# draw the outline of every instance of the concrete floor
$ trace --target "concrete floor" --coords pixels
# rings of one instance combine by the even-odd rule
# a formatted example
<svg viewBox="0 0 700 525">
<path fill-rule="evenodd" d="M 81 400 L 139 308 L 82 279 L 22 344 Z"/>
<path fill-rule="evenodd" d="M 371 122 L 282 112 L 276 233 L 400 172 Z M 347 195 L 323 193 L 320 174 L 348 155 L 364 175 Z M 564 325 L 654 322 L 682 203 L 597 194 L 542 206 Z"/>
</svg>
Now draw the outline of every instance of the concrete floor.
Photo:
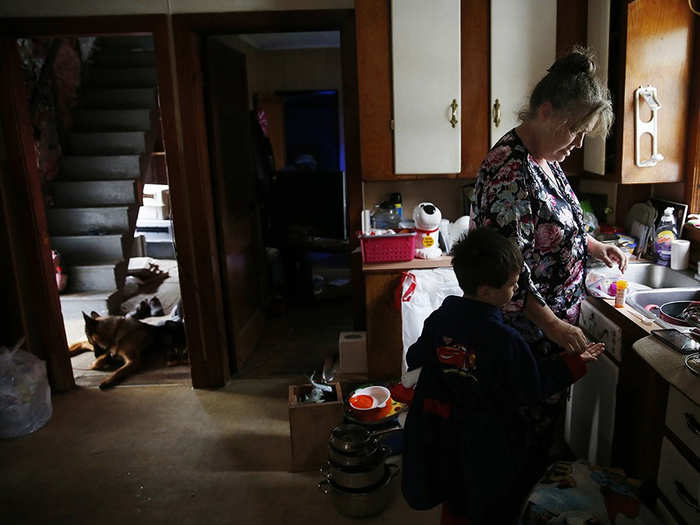
<svg viewBox="0 0 700 525">
<path fill-rule="evenodd" d="M 178 386 L 124 387 L 105 392 L 94 389 L 80 388 L 53 398 L 54 415 L 45 427 L 23 438 L 0 441 L 0 520 L 4 525 L 41 523 L 64 524 L 171 523 L 184 524 L 342 524 L 358 522 L 338 515 L 329 498 L 316 489 L 320 476 L 316 472 L 289 474 L 289 429 L 287 409 L 288 384 L 300 381 L 302 377 L 265 379 L 237 379 L 221 390 L 207 391 Z M 362 520 L 366 523 L 438 524 L 440 511 L 416 512 L 407 507 L 394 480 L 395 495 L 389 507 L 378 517 Z"/>
</svg>

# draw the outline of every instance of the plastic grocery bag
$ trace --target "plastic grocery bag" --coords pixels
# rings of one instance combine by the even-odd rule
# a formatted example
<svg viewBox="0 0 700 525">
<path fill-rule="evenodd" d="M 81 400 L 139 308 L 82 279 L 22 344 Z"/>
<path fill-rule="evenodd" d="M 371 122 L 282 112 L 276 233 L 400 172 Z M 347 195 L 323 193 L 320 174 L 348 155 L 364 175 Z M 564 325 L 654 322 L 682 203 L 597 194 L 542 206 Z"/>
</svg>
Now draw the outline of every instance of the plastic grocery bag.
<svg viewBox="0 0 700 525">
<path fill-rule="evenodd" d="M 597 297 L 607 298 L 611 299 L 615 298 L 616 288 L 616 281 L 620 279 L 625 279 L 624 275 L 616 268 L 589 269 L 586 274 L 585 285 L 588 294 Z M 627 295 L 637 291 L 650 289 L 650 287 L 632 281 L 628 281 Z"/>
<path fill-rule="evenodd" d="M 420 336 L 426 318 L 441 305 L 444 299 L 451 295 L 464 296 L 453 269 L 449 268 L 414 270 L 405 273 L 401 284 L 401 306 L 403 351 L 402 366 L 402 383 L 408 388 L 417 381 L 417 373 L 407 374 L 406 351 Z"/>
<path fill-rule="evenodd" d="M 23 343 L 23 338 L 11 349 L 0 346 L 0 438 L 9 438 L 22 436 L 35 431 L 45 425 L 52 415 L 51 393 L 48 382 L 45 362 L 28 352 L 19 348 Z"/>
</svg>

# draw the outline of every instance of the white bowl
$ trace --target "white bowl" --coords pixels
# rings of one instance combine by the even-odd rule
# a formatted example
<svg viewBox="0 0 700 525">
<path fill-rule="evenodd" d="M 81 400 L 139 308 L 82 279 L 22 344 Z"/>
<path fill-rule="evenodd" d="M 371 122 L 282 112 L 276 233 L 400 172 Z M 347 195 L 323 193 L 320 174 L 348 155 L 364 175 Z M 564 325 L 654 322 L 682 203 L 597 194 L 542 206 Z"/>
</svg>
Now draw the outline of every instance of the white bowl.
<svg viewBox="0 0 700 525">
<path fill-rule="evenodd" d="M 353 408 L 357 410 L 369 410 L 377 408 L 382 408 L 386 406 L 386 404 L 390 397 L 390 392 L 386 387 L 380 386 L 371 386 L 356 390 L 352 393 L 351 397 L 359 395 L 367 395 L 373 398 L 373 403 L 371 407 L 365 409 L 354 407 Z"/>
</svg>

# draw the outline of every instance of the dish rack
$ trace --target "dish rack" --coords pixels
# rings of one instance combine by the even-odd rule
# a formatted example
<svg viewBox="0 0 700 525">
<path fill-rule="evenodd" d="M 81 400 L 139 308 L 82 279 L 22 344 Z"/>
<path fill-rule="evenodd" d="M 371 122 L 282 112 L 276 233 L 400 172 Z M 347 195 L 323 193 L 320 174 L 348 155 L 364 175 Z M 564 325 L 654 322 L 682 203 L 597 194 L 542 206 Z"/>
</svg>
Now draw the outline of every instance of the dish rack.
<svg viewBox="0 0 700 525">
<path fill-rule="evenodd" d="M 379 263 L 388 262 L 409 261 L 414 258 L 416 232 L 388 235 L 359 235 L 361 243 L 363 263 Z"/>
</svg>

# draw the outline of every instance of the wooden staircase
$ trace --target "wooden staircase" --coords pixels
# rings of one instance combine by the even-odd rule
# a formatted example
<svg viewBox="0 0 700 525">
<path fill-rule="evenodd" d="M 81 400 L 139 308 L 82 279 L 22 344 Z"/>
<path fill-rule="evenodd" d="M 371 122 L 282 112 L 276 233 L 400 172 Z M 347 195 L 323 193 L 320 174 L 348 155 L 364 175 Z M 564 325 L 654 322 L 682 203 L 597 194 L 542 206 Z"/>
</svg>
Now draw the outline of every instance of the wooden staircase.
<svg viewBox="0 0 700 525">
<path fill-rule="evenodd" d="M 136 219 L 141 201 L 141 191 L 143 176 L 149 168 L 152 149 L 160 129 L 157 93 L 157 80 L 153 42 L 151 36 L 100 37 L 81 94 L 78 107 L 73 114 L 73 126 L 64 149 L 60 175 L 51 185 L 54 207 L 46 209 L 52 248 L 60 253 L 63 266 L 69 277 L 67 291 L 60 296 L 64 319 L 79 316 L 81 311 L 117 314 L 122 300 L 121 294 L 133 243 Z"/>
</svg>

